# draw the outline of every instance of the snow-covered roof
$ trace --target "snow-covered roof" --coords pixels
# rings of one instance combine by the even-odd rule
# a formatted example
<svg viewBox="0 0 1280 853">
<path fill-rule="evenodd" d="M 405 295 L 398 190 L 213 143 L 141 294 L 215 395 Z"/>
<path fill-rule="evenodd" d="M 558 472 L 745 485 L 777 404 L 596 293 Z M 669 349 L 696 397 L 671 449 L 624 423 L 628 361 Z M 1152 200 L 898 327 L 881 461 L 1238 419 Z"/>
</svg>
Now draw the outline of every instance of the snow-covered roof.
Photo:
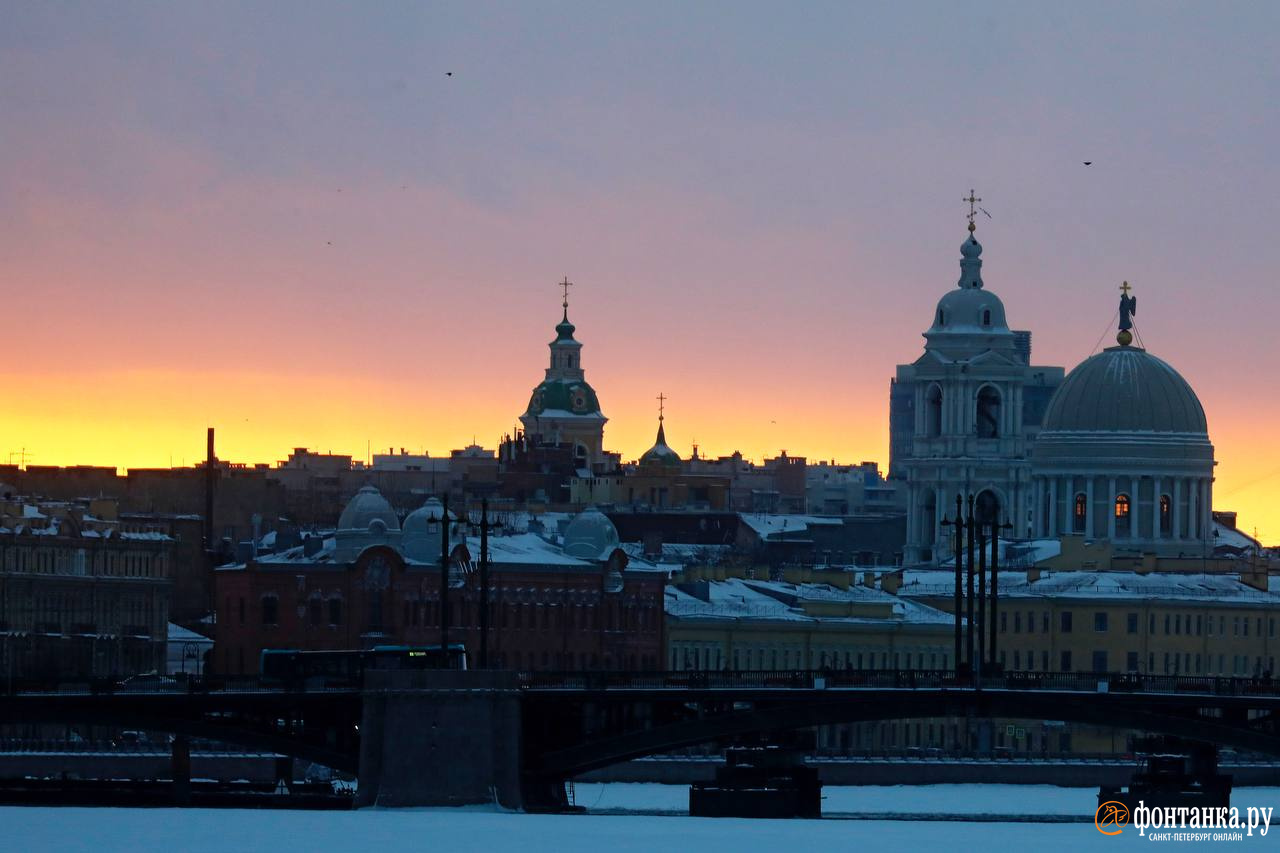
<svg viewBox="0 0 1280 853">
<path fill-rule="evenodd" d="M 1139 600 L 1171 600 L 1235 606 L 1280 606 L 1280 590 L 1261 591 L 1240 581 L 1238 574 L 1195 574 L 1162 572 L 1142 573 L 1127 571 L 1042 571 L 1038 580 L 1028 581 L 1026 572 L 1000 570 L 998 590 L 1001 599 L 1030 598 L 1067 598 L 1096 601 Z M 954 571 L 922 570 L 908 569 L 898 594 L 909 597 L 949 596 L 954 594 Z"/>
<path fill-rule="evenodd" d="M 954 621 L 949 614 L 917 602 L 900 598 L 876 589 L 853 585 L 846 589 L 824 584 L 794 584 L 777 581 L 727 579 L 701 582 L 692 585 L 706 593 L 706 599 L 675 585 L 668 586 L 666 592 L 666 614 L 674 618 L 719 621 L 769 621 L 858 625 L 879 625 L 905 623 L 950 626 Z M 806 611 L 806 603 L 862 605 L 862 611 L 851 609 L 848 615 Z M 865 605 L 883 606 L 882 615 L 874 615 Z"/>
<path fill-rule="evenodd" d="M 844 521 L 838 517 L 781 514 L 777 515 L 750 513 L 741 513 L 741 521 L 763 539 L 783 540 L 787 534 L 799 534 L 807 531 L 810 526 L 841 527 Z"/>
</svg>

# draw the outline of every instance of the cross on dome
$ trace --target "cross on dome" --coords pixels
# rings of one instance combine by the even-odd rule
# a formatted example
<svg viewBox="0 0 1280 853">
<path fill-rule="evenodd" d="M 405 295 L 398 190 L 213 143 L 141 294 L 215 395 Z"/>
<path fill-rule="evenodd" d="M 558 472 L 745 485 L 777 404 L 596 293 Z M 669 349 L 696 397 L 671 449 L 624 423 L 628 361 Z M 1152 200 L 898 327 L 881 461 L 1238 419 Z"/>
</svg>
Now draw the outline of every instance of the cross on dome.
<svg viewBox="0 0 1280 853">
<path fill-rule="evenodd" d="M 660 393 L 656 399 L 659 401 L 659 421 L 664 420 L 664 408 L 665 400 L 668 399 L 663 393 Z"/>
<path fill-rule="evenodd" d="M 976 204 L 983 200 L 975 195 L 975 190 L 971 189 L 968 197 L 961 200 L 969 203 L 969 211 L 966 218 L 968 219 L 968 229 L 972 234 L 976 229 L 975 219 L 977 210 Z"/>
<path fill-rule="evenodd" d="M 563 288 L 563 299 L 562 306 L 567 312 L 568 298 L 568 289 L 574 284 L 565 277 L 564 280 L 557 285 Z"/>
</svg>

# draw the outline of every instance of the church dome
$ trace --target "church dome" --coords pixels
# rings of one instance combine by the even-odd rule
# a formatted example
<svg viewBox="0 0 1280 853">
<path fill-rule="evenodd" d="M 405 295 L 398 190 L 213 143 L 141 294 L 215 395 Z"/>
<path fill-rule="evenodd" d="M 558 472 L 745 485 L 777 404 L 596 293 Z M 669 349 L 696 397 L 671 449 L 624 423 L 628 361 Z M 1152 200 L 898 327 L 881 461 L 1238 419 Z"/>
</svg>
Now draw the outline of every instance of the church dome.
<svg viewBox="0 0 1280 853">
<path fill-rule="evenodd" d="M 583 379 L 548 379 L 537 386 L 532 393 L 527 411 L 528 415 L 558 414 L 589 415 L 600 415 L 600 406 L 595 390 Z"/>
<path fill-rule="evenodd" d="M 977 287 L 951 290 L 940 299 L 935 312 L 933 325 L 926 334 L 946 333 L 989 334 L 1009 334 L 1004 307 L 1000 298 L 990 291 Z"/>
<path fill-rule="evenodd" d="M 663 467 L 678 467 L 682 465 L 682 461 L 678 453 L 668 446 L 665 439 L 664 426 L 660 422 L 655 445 L 647 451 L 640 457 L 639 464 L 642 469 L 656 466 Z"/>
<path fill-rule="evenodd" d="M 1051 398 L 1042 425 L 1042 432 L 1139 432 L 1207 434 L 1207 422 L 1203 407 L 1188 382 L 1169 364 L 1137 347 L 1118 346 L 1108 348 L 1084 361 L 1070 372 Z"/>
<path fill-rule="evenodd" d="M 962 243 L 961 251 L 962 255 L 965 259 L 976 259 L 982 254 L 982 246 L 972 235 Z"/>
<path fill-rule="evenodd" d="M 616 528 L 610 519 L 594 507 L 588 507 L 576 516 L 566 528 L 564 536 L 564 550 L 571 556 L 588 560 L 601 560 L 608 556 L 606 552 L 619 546 L 619 538 Z"/>
<path fill-rule="evenodd" d="M 380 534 L 390 531 L 398 531 L 400 527 L 397 517 L 391 506 L 375 487 L 368 484 L 358 491 L 342 512 L 338 524 L 338 530 L 371 530 Z"/>
</svg>

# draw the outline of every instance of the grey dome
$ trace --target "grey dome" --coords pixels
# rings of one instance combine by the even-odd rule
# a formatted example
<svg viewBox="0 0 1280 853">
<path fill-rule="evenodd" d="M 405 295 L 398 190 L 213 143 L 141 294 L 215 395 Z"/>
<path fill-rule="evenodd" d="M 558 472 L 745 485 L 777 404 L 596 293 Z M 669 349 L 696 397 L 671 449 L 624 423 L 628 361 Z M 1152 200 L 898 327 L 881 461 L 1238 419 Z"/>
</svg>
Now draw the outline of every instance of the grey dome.
<svg viewBox="0 0 1280 853">
<path fill-rule="evenodd" d="M 970 334 L 977 333 L 989 334 L 996 333 L 1009 333 L 1003 304 L 999 297 L 986 289 L 974 287 L 948 291 L 938 302 L 933 324 L 926 334 L 954 332 Z M 984 317 L 990 320 L 984 324 Z"/>
<path fill-rule="evenodd" d="M 982 252 L 982 247 L 975 237 L 971 236 L 961 245 L 961 252 L 963 257 L 968 258 L 978 258 Z"/>
<path fill-rule="evenodd" d="M 395 513 L 388 502 L 374 486 L 367 485 L 360 489 L 343 510 L 338 523 L 338 530 L 369 530 L 372 523 L 376 520 L 385 525 L 383 531 L 399 531 L 400 525 Z"/>
<path fill-rule="evenodd" d="M 594 507 L 588 507 L 576 516 L 566 528 L 564 536 L 564 549 L 570 556 L 590 560 L 599 560 L 607 557 L 607 551 L 619 546 L 619 538 L 616 528 L 609 518 Z"/>
<path fill-rule="evenodd" d="M 1203 408 L 1194 391 L 1182 376 L 1167 363 L 1137 347 L 1118 346 L 1108 348 L 1084 361 L 1070 372 L 1051 398 L 1042 425 L 1042 433 L 1057 431 L 1157 432 L 1207 434 L 1207 422 Z"/>
<path fill-rule="evenodd" d="M 441 542 L 440 521 L 445 511 L 440 500 L 432 496 L 423 505 L 406 516 L 402 529 L 401 550 L 407 558 L 420 562 L 438 562 L 440 558 Z"/>
</svg>

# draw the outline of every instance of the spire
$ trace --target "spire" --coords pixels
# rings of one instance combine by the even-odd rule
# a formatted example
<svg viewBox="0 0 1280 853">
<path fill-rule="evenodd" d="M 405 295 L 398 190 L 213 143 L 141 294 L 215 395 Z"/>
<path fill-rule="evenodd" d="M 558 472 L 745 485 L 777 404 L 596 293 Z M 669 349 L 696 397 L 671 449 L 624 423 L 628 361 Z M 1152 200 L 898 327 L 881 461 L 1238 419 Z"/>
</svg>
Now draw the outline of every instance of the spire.
<svg viewBox="0 0 1280 853">
<path fill-rule="evenodd" d="M 562 321 L 556 326 L 557 336 L 557 340 L 572 340 L 574 332 L 576 327 L 570 322 L 567 316 L 568 296 L 568 289 L 574 284 L 565 277 L 564 280 L 557 285 L 563 288 L 563 295 L 562 304 L 563 310 Z"/>
<path fill-rule="evenodd" d="M 975 204 L 983 199 L 976 197 L 974 190 L 971 189 L 969 196 L 962 200 L 969 204 L 969 211 L 967 215 L 969 236 L 962 245 L 961 250 L 962 258 L 960 262 L 961 268 L 961 276 L 957 286 L 963 289 L 979 289 L 983 287 L 981 272 L 982 262 L 980 258 L 982 247 L 973 234 L 976 229 L 975 218 L 978 211 L 987 212 Z"/>
<path fill-rule="evenodd" d="M 657 398 L 659 402 L 659 426 L 655 446 L 666 446 L 664 427 L 664 418 L 665 400 L 667 399 L 663 393 L 660 393 Z"/>
</svg>

